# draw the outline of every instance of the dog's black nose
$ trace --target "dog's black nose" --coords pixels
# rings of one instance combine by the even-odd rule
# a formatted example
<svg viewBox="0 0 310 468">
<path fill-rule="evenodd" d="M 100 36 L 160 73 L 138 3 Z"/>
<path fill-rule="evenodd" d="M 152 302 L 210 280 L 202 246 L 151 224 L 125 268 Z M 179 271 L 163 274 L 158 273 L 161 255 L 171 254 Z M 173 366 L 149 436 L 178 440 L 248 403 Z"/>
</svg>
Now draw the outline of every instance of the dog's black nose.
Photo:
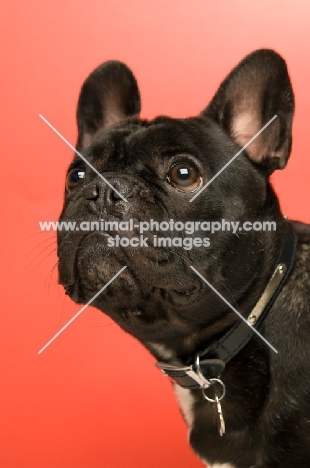
<svg viewBox="0 0 310 468">
<path fill-rule="evenodd" d="M 109 178 L 109 182 L 110 182 L 112 186 L 106 186 L 105 197 L 107 205 L 111 204 L 115 204 L 120 202 L 124 202 L 130 198 L 138 196 L 139 189 L 137 183 L 130 179 L 126 177 L 123 178 Z"/>
<path fill-rule="evenodd" d="M 102 180 L 96 180 L 91 183 L 85 187 L 84 192 L 84 199 L 89 200 L 96 201 L 99 205 L 101 202 L 110 203 L 115 203 L 119 201 L 127 198 L 133 196 L 134 190 L 130 183 L 128 183 L 125 181 L 121 181 L 114 180 L 112 184 L 113 188 L 111 187 Z"/>
<path fill-rule="evenodd" d="M 95 201 L 98 205 L 102 203 L 108 205 L 127 201 L 131 198 L 141 198 L 148 202 L 153 203 L 155 202 L 153 195 L 149 187 L 141 181 L 134 179 L 126 175 L 125 176 L 113 177 L 109 177 L 108 180 L 111 185 L 106 184 L 104 180 L 96 180 L 87 185 L 84 189 L 84 198 L 87 200 Z"/>
</svg>

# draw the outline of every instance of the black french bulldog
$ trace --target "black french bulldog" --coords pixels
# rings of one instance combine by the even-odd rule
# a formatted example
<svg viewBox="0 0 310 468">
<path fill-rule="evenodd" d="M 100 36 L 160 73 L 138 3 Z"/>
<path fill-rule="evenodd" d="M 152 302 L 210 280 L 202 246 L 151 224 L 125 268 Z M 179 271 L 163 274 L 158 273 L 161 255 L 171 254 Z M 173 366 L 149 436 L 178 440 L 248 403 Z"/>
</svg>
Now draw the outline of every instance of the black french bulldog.
<svg viewBox="0 0 310 468">
<path fill-rule="evenodd" d="M 198 246 L 187 250 L 182 247 L 109 247 L 108 240 L 125 232 L 58 232 L 59 280 L 70 297 L 78 303 L 87 303 L 122 267 L 128 266 L 92 303 L 107 314 L 124 330 L 134 336 L 160 361 L 159 366 L 172 380 L 184 416 L 190 428 L 190 444 L 199 457 L 211 467 L 258 468 L 298 468 L 310 466 L 310 225 L 285 220 L 269 178 L 272 172 L 285 167 L 291 151 L 294 99 L 285 61 L 273 50 L 258 50 L 246 57 L 225 79 L 209 105 L 196 117 L 178 119 L 161 116 L 149 121 L 139 119 L 140 97 L 136 80 L 127 66 L 117 61 L 106 62 L 93 71 L 82 86 L 77 109 L 78 139 L 76 148 L 111 185 L 106 184 L 77 154 L 68 170 L 64 207 L 60 219 L 64 221 L 139 221 L 150 220 L 207 221 L 226 220 L 276 222 L 276 231 L 222 231 L 209 235 L 210 247 Z M 190 201 L 274 115 L 274 119 L 194 201 Z M 207 234 L 201 230 L 194 234 L 204 238 Z M 136 229 L 126 236 L 139 235 Z"/>
</svg>

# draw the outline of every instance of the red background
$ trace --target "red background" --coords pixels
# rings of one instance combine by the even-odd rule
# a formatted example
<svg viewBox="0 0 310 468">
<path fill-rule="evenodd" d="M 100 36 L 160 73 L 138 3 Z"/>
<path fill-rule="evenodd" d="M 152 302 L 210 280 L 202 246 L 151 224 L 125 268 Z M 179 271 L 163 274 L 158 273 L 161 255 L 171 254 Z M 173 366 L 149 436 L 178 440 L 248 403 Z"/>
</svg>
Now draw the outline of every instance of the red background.
<svg viewBox="0 0 310 468">
<path fill-rule="evenodd" d="M 154 367 L 154 359 L 133 339 L 125 334 L 105 316 L 90 307 L 49 347 L 39 356 L 38 351 L 80 308 L 65 297 L 57 282 L 55 244 L 55 234 L 39 232 L 38 221 L 56 219 L 61 209 L 64 174 L 73 153 L 39 117 L 40 112 L 73 144 L 76 140 L 75 107 L 81 83 L 92 69 L 106 59 L 118 59 L 127 63 L 137 76 L 143 99 L 143 116 L 151 118 L 159 114 L 184 117 L 198 113 L 208 102 L 220 81 L 243 56 L 256 48 L 269 47 L 281 53 L 287 61 L 296 97 L 293 151 L 287 170 L 275 174 L 274 180 L 285 214 L 309 222 L 309 184 L 310 172 L 308 111 L 310 104 L 310 47 L 309 32 L 310 4 L 302 1 L 280 0 L 189 1 L 185 0 L 77 1 L 11 1 L 2 6 L 1 23 L 1 164 L 2 252 L 0 336 L 1 368 L 1 386 L 0 465 L 4 468 L 62 468 L 201 467 L 201 463 L 191 452 L 187 444 L 186 430 L 169 383 Z"/>
</svg>

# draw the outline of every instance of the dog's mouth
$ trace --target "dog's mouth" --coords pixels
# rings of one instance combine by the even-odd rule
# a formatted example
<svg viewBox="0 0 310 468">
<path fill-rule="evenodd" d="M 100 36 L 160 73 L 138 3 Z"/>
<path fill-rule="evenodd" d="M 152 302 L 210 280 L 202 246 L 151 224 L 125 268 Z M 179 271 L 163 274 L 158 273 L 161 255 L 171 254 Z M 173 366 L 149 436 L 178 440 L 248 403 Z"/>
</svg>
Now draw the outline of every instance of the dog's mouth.
<svg viewBox="0 0 310 468">
<path fill-rule="evenodd" d="M 188 305 L 195 301 L 200 297 L 201 293 L 201 288 L 199 284 L 191 284 L 181 289 L 157 288 L 149 284 L 150 290 L 154 295 L 155 293 L 159 296 L 175 305 L 181 306 L 184 305 Z M 79 282 L 78 280 L 73 283 L 75 284 L 68 285 L 64 285 L 65 293 L 67 295 L 73 300 L 78 303 L 83 303 L 91 299 L 91 294 L 86 295 L 82 293 L 79 288 Z M 143 312 L 140 310 L 134 310 L 129 313 L 138 317 L 143 315 Z M 123 311 L 122 316 L 126 315 Z M 96 293 L 94 290 L 94 296 Z"/>
<path fill-rule="evenodd" d="M 201 286 L 197 280 L 197 283 L 195 284 L 188 285 L 188 286 L 178 290 L 168 289 L 166 290 L 168 294 L 175 304 L 183 305 L 187 305 L 190 304 L 195 301 L 200 297 L 202 290 Z"/>
<path fill-rule="evenodd" d="M 184 263 L 184 259 L 167 251 L 161 251 L 148 248 L 124 249 L 117 247 L 109 247 L 108 242 L 111 237 L 109 233 L 94 232 L 84 235 L 75 246 L 70 243 L 70 252 L 67 248 L 59 251 L 59 281 L 64 287 L 66 294 L 77 303 L 88 303 L 114 276 L 115 278 L 102 292 L 93 304 L 105 313 L 110 309 L 118 309 L 124 317 L 128 314 L 143 320 L 146 312 L 141 304 L 155 302 L 169 306 L 181 307 L 191 304 L 200 298 L 203 288 L 203 284 Z M 125 265 L 126 269 L 119 275 L 115 277 Z"/>
</svg>

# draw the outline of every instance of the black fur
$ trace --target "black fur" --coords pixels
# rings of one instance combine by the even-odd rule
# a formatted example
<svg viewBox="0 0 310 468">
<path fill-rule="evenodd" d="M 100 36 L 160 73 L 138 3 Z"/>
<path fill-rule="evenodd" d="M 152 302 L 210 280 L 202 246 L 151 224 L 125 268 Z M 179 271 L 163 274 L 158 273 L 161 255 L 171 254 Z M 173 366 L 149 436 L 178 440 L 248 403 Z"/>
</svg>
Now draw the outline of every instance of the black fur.
<svg viewBox="0 0 310 468">
<path fill-rule="evenodd" d="M 127 204 L 76 155 L 69 169 L 85 170 L 85 178 L 66 193 L 61 221 L 129 220 L 210 220 L 274 220 L 278 224 L 276 232 L 221 232 L 210 236 L 210 247 L 187 250 L 180 248 L 112 248 L 107 246 L 107 237 L 100 233 L 58 232 L 59 279 L 75 302 L 86 303 L 125 264 L 128 268 L 94 301 L 94 305 L 114 319 L 123 329 L 137 338 L 159 359 L 164 359 L 154 344 L 161 344 L 170 350 L 174 357 L 185 362 L 222 335 L 239 319 L 189 268 L 195 266 L 230 303 L 246 316 L 250 313 L 272 275 L 282 245 L 285 220 L 268 177 L 274 170 L 285 166 L 291 150 L 294 98 L 285 63 L 279 55 L 270 50 L 259 50 L 246 57 L 224 81 L 210 104 L 199 116 L 185 119 L 174 119 L 162 116 L 150 121 L 139 119 L 140 97 L 136 81 L 130 70 L 119 62 L 107 62 L 96 69 L 83 84 L 77 114 L 79 133 L 77 147 L 94 167 L 127 199 Z M 191 429 L 190 442 L 194 450 L 211 464 L 228 462 L 238 468 L 279 468 L 308 467 L 310 458 L 310 306 L 310 226 L 294 222 L 299 241 L 294 271 L 265 320 L 264 335 L 279 352 L 275 354 L 256 336 L 228 365 L 221 377 L 228 391 L 222 405 L 226 423 L 226 434 L 219 438 L 213 405 L 204 400 L 200 390 L 192 391 L 194 424 Z M 189 203 L 193 193 L 179 191 L 166 179 L 172 165 L 178 162 L 194 164 L 205 183 L 219 171 L 256 132 L 276 114 L 277 118 L 195 201 Z"/>
</svg>

